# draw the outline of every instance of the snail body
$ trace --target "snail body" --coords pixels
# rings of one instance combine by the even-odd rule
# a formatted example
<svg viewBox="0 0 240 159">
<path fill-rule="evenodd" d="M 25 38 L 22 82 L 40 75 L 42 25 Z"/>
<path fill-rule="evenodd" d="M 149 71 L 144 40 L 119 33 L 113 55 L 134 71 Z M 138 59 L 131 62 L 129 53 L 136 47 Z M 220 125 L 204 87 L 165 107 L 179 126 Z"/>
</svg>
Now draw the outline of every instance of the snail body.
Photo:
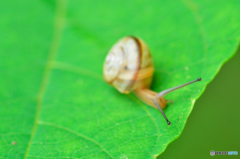
<svg viewBox="0 0 240 159">
<path fill-rule="evenodd" d="M 166 107 L 167 100 L 163 98 L 166 94 L 172 91 L 194 82 L 201 80 L 200 78 L 191 82 L 187 83 L 183 85 L 166 90 L 159 93 L 152 91 L 149 89 L 151 85 L 153 77 L 154 71 L 154 67 L 152 57 L 149 49 L 146 43 L 142 39 L 130 36 L 128 36 L 119 40 L 110 50 L 105 60 L 103 70 L 104 80 L 109 84 L 115 87 L 119 92 L 127 94 L 133 91 L 136 96 L 145 103 L 155 108 L 159 109 L 164 117 L 167 121 L 169 125 L 171 124 L 166 117 L 162 109 Z"/>
</svg>

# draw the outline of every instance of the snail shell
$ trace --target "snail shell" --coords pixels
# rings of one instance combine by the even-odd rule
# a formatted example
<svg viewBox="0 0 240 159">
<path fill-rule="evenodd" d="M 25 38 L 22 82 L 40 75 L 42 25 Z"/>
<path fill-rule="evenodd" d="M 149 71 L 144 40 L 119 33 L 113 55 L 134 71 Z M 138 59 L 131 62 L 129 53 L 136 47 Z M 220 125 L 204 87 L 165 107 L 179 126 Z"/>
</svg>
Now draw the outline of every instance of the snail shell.
<svg viewBox="0 0 240 159">
<path fill-rule="evenodd" d="M 149 88 L 152 81 L 154 70 L 153 61 L 148 47 L 144 41 L 140 39 L 133 37 L 125 37 L 120 40 L 112 47 L 107 56 L 104 65 L 104 78 L 106 82 L 114 86 L 119 92 L 124 93 L 128 93 L 137 88 Z"/>
<path fill-rule="evenodd" d="M 119 92 L 127 94 L 132 91 L 143 101 L 149 105 L 157 108 L 152 99 L 156 98 L 156 92 L 149 90 L 152 80 L 154 71 L 154 67 L 152 57 L 149 48 L 143 40 L 139 38 L 128 36 L 130 37 L 125 37 L 121 39 L 112 47 L 107 56 L 105 60 L 104 65 L 103 72 L 105 81 L 116 88 Z M 164 99 L 160 97 L 158 101 L 163 109 L 167 105 Z"/>
</svg>

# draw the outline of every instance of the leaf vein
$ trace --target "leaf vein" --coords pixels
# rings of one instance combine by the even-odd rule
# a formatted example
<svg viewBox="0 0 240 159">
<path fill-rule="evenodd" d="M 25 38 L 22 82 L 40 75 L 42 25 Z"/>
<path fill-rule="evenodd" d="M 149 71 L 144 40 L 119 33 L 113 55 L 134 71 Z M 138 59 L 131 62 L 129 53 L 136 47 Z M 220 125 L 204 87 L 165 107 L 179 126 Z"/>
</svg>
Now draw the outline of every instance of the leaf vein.
<svg viewBox="0 0 240 159">
<path fill-rule="evenodd" d="M 140 105 L 145 111 L 152 120 L 156 128 L 157 134 L 157 139 L 154 150 L 155 150 L 157 145 L 158 145 L 159 136 L 160 134 L 159 129 L 157 125 L 156 121 L 152 115 L 147 109 L 145 105 L 140 102 L 139 99 L 138 99 L 131 95 L 129 95 L 130 97 L 138 103 L 140 104 Z"/>
<path fill-rule="evenodd" d="M 37 97 L 37 106 L 36 111 L 33 128 L 25 155 L 25 159 L 27 158 L 30 148 L 32 142 L 36 132 L 39 118 L 43 100 L 43 97 L 48 85 L 55 58 L 56 58 L 59 48 L 61 40 L 61 38 L 65 23 L 65 17 L 67 9 L 66 6 L 67 0 L 62 0 L 64 1 L 58 0 L 57 0 L 56 7 L 56 15 L 54 20 L 54 24 L 52 40 L 50 47 L 49 53 L 45 68 L 43 75 L 42 81 L 40 87 Z"/>
<path fill-rule="evenodd" d="M 101 146 L 102 145 L 92 139 L 77 132 L 73 130 L 66 127 L 51 123 L 40 121 L 37 123 L 40 125 L 51 126 L 59 129 L 64 130 L 71 133 L 76 135 L 87 140 L 92 142 L 97 145 L 106 153 L 112 158 L 114 157 L 110 155 L 109 152 L 108 152 Z"/>
<path fill-rule="evenodd" d="M 71 65 L 66 63 L 60 62 L 55 61 L 54 64 L 54 66 L 53 66 L 55 69 L 67 71 L 76 73 L 86 75 L 86 76 L 94 78 L 101 81 L 104 79 L 101 77 L 102 76 L 94 72 L 87 69 L 86 69 L 79 67 Z"/>
</svg>

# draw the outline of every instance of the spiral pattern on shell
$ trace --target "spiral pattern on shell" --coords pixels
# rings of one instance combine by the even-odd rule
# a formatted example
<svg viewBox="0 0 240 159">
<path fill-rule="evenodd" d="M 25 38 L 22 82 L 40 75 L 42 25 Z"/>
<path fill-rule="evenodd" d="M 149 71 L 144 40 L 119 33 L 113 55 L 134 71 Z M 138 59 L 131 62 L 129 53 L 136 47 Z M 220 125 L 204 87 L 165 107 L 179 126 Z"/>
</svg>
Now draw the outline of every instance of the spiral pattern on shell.
<svg viewBox="0 0 240 159">
<path fill-rule="evenodd" d="M 124 37 L 117 42 L 111 49 L 108 54 L 105 60 L 104 65 L 103 72 L 105 81 L 110 84 L 114 86 L 117 90 L 123 93 L 128 93 L 133 90 L 137 88 L 148 88 L 151 84 L 153 72 L 154 71 L 152 58 L 149 49 L 145 43 L 145 42 L 138 38 L 132 37 Z"/>
</svg>

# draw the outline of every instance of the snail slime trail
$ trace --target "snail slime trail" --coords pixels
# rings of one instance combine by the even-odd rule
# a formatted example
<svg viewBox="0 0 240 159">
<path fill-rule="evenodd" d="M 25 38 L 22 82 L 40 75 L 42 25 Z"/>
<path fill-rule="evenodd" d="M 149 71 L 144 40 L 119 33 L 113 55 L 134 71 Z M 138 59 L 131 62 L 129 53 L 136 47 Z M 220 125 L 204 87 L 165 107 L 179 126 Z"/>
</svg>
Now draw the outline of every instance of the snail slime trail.
<svg viewBox="0 0 240 159">
<path fill-rule="evenodd" d="M 115 44 L 113 46 L 110 50 L 105 60 L 103 68 L 103 72 L 104 80 L 109 84 L 116 88 L 119 92 L 127 94 L 132 92 L 142 101 L 148 105 L 153 107 L 159 110 L 167 122 L 169 126 L 171 123 L 166 116 L 162 109 L 166 107 L 167 102 L 171 101 L 164 99 L 164 96 L 171 92 L 183 87 L 201 80 L 201 78 L 192 81 L 169 89 L 162 91 L 158 93 L 150 90 L 151 83 L 153 78 L 154 68 L 152 57 L 149 49 L 146 43 L 142 39 L 130 36 L 128 36 L 121 39 Z"/>
</svg>

